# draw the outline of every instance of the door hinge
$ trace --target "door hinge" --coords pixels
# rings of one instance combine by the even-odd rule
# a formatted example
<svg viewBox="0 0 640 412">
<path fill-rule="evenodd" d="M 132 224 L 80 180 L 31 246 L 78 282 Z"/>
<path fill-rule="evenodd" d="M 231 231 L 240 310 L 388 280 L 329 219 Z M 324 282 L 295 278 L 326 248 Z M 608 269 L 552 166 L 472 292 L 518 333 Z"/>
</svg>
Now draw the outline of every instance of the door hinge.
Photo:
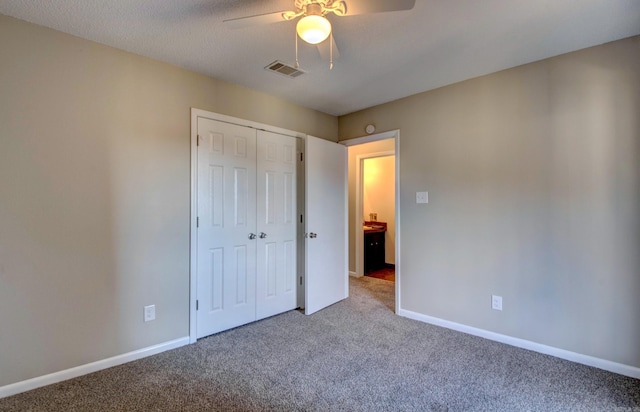
<svg viewBox="0 0 640 412">
<path fill-rule="evenodd" d="M 196 311 L 199 310 L 199 300 L 196 300 Z"/>
<path fill-rule="evenodd" d="M 304 153 L 300 153 L 300 161 L 303 162 L 304 160 Z"/>
<path fill-rule="evenodd" d="M 303 223 L 303 216 L 301 213 L 300 218 L 300 223 Z"/>
<path fill-rule="evenodd" d="M 197 138 L 197 146 L 201 145 L 200 144 L 200 136 L 198 133 Z"/>
<path fill-rule="evenodd" d="M 199 217 L 197 217 L 196 220 L 196 226 L 198 229 L 199 225 Z"/>
<path fill-rule="evenodd" d="M 299 279 L 300 279 L 300 285 L 302 285 L 303 279 L 301 275 Z"/>
</svg>

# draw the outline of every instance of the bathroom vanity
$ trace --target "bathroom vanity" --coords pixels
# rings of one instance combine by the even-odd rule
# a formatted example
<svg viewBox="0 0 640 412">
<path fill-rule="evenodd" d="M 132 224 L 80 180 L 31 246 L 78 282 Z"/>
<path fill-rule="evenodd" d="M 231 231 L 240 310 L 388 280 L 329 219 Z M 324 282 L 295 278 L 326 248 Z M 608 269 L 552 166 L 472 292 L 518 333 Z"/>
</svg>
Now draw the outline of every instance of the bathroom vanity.
<svg viewBox="0 0 640 412">
<path fill-rule="evenodd" d="M 365 221 L 363 229 L 364 229 L 364 273 L 366 274 L 381 269 L 385 266 L 385 238 L 387 227 L 387 222 Z"/>
</svg>

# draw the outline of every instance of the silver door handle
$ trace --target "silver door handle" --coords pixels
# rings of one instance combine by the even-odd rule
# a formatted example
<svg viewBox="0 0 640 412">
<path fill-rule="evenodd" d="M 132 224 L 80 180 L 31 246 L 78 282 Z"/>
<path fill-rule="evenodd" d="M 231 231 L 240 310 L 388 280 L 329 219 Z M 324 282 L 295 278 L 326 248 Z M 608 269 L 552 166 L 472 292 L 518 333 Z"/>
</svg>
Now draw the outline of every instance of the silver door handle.
<svg viewBox="0 0 640 412">
<path fill-rule="evenodd" d="M 250 233 L 249 235 L 249 239 L 251 240 L 256 239 L 256 235 L 254 233 Z"/>
<path fill-rule="evenodd" d="M 267 237 L 267 234 L 263 232 L 260 232 L 259 238 L 263 239 Z"/>
</svg>

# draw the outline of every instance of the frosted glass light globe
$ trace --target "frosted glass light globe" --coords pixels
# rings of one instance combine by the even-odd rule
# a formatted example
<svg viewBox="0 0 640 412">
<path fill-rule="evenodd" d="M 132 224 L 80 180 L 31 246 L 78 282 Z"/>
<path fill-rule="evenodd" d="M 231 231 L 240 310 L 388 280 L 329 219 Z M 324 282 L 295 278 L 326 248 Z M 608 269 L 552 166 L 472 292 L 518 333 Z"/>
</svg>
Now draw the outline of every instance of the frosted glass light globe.
<svg viewBox="0 0 640 412">
<path fill-rule="evenodd" d="M 331 32 L 331 24 L 325 17 L 316 15 L 310 15 L 304 17 L 298 21 L 296 28 L 298 35 L 306 42 L 312 44 L 317 44 L 322 42 L 328 37 Z"/>
</svg>

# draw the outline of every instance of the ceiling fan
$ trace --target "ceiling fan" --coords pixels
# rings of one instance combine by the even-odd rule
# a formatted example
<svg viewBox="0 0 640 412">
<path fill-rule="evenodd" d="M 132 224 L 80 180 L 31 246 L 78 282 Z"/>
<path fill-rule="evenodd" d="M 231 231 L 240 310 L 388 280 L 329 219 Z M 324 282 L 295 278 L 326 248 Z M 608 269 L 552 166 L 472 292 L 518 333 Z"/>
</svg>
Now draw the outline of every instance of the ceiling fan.
<svg viewBox="0 0 640 412">
<path fill-rule="evenodd" d="M 409 10 L 415 6 L 415 0 L 294 0 L 294 10 L 288 10 L 224 20 L 224 24 L 231 28 L 242 28 L 252 26 L 293 20 L 299 18 L 296 27 L 296 67 L 298 67 L 297 56 L 297 41 L 298 37 L 310 44 L 317 45 L 320 53 L 323 58 L 330 61 L 330 68 L 333 68 L 333 60 L 339 56 L 333 36 L 331 24 L 326 16 L 332 14 L 338 16 L 348 16 L 373 13 Z"/>
</svg>

